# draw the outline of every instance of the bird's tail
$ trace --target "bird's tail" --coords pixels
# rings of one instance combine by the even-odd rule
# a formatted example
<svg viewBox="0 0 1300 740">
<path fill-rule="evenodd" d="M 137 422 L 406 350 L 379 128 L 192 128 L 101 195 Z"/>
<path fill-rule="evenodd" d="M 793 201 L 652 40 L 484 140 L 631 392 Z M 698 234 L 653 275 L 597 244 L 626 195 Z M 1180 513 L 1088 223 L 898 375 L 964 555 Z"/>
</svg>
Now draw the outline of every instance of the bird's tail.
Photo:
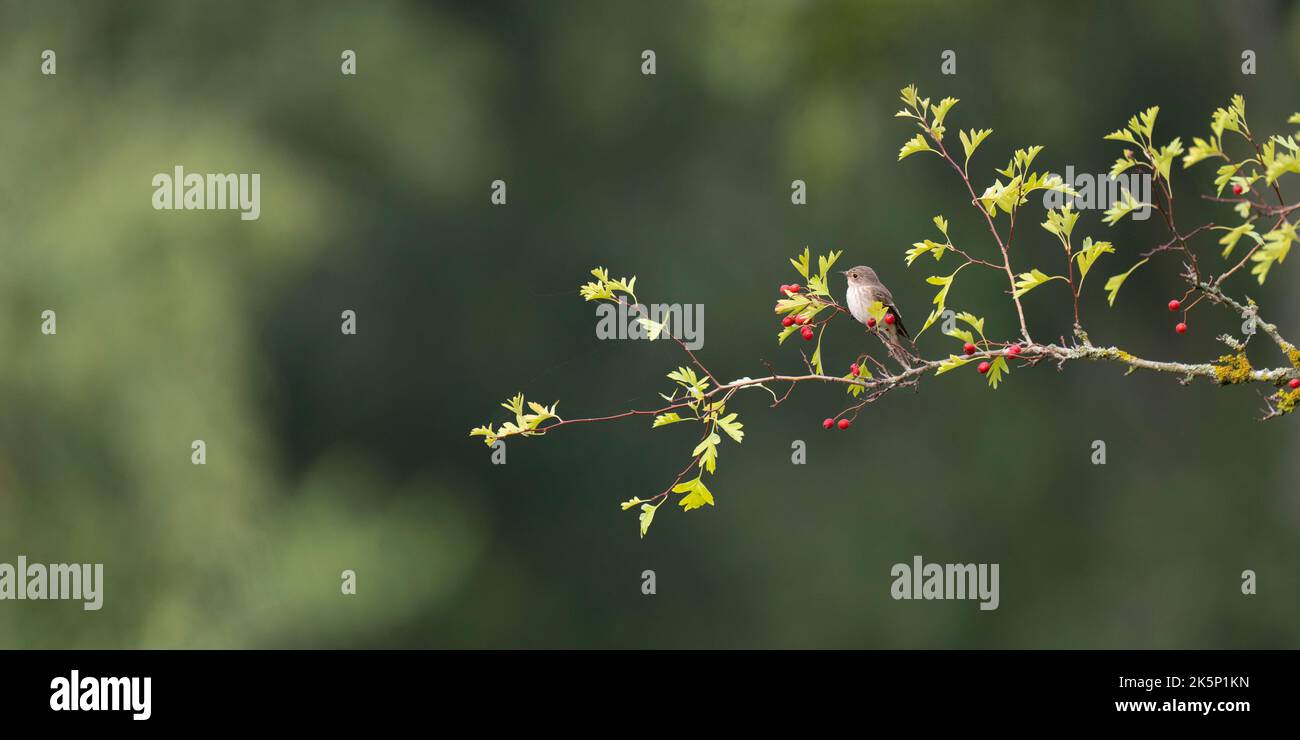
<svg viewBox="0 0 1300 740">
<path fill-rule="evenodd" d="M 913 350 L 909 350 L 897 333 L 893 332 L 879 331 L 880 338 L 891 357 L 905 369 L 910 369 L 913 362 L 920 358 Z M 909 338 L 908 343 L 911 343 Z"/>
</svg>

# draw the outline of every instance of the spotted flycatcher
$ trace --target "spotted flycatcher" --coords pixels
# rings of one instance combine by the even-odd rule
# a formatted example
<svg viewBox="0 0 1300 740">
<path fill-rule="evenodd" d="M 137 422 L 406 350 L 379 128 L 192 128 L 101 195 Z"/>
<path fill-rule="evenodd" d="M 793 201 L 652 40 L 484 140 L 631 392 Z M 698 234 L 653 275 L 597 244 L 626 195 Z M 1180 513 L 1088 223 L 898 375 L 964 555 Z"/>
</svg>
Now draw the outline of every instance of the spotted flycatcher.
<svg viewBox="0 0 1300 740">
<path fill-rule="evenodd" d="M 909 367 L 913 356 L 903 345 L 899 337 L 910 338 L 890 292 L 882 283 L 873 269 L 866 266 L 858 266 L 842 272 L 848 279 L 846 302 L 850 315 L 879 336 L 892 357 L 905 367 Z M 870 319 L 868 307 L 879 300 L 887 311 L 885 319 L 878 324 Z"/>
</svg>

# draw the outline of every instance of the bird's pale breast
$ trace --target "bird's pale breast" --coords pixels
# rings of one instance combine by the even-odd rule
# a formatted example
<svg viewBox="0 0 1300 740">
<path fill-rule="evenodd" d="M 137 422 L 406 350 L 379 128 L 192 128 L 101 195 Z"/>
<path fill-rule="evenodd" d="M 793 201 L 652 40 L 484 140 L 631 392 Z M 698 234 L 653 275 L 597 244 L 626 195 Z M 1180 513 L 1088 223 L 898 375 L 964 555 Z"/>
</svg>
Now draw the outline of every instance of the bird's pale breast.
<svg viewBox="0 0 1300 740">
<path fill-rule="evenodd" d="M 847 306 L 854 319 L 865 324 L 869 316 L 868 308 L 873 301 L 869 289 L 863 286 L 855 285 L 850 285 L 847 290 L 846 299 Z"/>
</svg>

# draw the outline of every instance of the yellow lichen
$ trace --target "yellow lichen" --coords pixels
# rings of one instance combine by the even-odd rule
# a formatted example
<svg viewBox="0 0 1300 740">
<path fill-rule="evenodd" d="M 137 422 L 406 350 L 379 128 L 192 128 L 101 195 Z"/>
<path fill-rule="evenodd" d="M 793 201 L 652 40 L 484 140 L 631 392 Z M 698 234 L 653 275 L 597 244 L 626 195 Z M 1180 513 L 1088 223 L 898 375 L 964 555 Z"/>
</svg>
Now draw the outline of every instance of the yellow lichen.
<svg viewBox="0 0 1300 740">
<path fill-rule="evenodd" d="M 1218 382 L 1223 385 L 1236 384 L 1247 382 L 1250 378 L 1253 368 L 1244 353 L 1238 353 L 1234 355 L 1224 355 L 1218 358 L 1218 364 L 1214 365 L 1214 371 Z"/>
<path fill-rule="evenodd" d="M 1292 346 L 1288 346 L 1287 353 L 1289 359 L 1293 367 L 1300 369 L 1300 349 L 1297 349 Z"/>
<path fill-rule="evenodd" d="M 1278 397 L 1277 408 L 1283 414 L 1292 412 L 1300 401 L 1300 389 L 1286 391 L 1279 391 Z"/>
</svg>

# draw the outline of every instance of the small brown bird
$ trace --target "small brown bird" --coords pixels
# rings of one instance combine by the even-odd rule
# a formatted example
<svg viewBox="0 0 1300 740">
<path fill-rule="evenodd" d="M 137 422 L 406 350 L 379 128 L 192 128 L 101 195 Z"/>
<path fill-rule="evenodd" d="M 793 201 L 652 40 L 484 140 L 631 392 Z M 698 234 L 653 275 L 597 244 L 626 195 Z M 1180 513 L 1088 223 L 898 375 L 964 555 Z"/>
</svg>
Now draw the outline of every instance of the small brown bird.
<svg viewBox="0 0 1300 740">
<path fill-rule="evenodd" d="M 903 345 L 898 336 L 910 339 L 892 295 L 879 279 L 874 270 L 866 266 L 858 266 L 842 272 L 848 279 L 846 303 L 851 316 L 872 331 L 874 323 L 871 319 L 868 308 L 878 300 L 888 311 L 883 321 L 874 328 L 892 357 L 905 367 L 909 367 L 913 356 Z"/>
</svg>

